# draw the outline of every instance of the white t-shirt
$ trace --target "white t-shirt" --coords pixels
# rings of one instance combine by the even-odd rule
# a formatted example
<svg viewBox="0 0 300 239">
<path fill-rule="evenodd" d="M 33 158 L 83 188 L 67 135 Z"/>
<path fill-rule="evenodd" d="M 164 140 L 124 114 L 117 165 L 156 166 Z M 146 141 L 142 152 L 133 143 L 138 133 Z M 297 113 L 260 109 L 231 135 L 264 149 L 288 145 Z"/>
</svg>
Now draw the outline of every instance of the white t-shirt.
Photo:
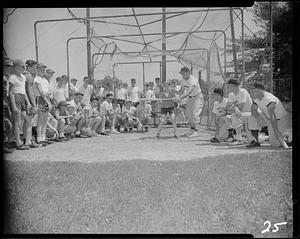
<svg viewBox="0 0 300 239">
<path fill-rule="evenodd" d="M 79 89 L 79 92 L 83 93 L 84 95 L 82 99 L 82 103 L 84 104 L 88 104 L 90 101 L 91 96 L 93 92 L 93 86 L 91 85 L 87 85 L 87 86 L 85 89 L 82 85 Z"/>
<path fill-rule="evenodd" d="M 142 92 L 140 88 L 137 86 L 133 87 L 132 89 L 131 85 L 128 89 L 128 96 L 129 100 L 130 100 L 135 103 L 135 102 L 139 102 L 139 93 L 141 93 Z"/>
<path fill-rule="evenodd" d="M 126 100 L 128 96 L 128 90 L 124 88 L 122 88 L 118 90 L 116 94 L 116 97 L 117 99 Z"/>
<path fill-rule="evenodd" d="M 87 109 L 89 112 L 90 117 L 91 115 L 99 113 L 98 112 L 97 107 L 92 107 L 91 103 L 90 103 L 86 105 L 85 105 L 84 109 Z"/>
<path fill-rule="evenodd" d="M 75 99 L 72 100 L 67 102 L 69 105 L 74 107 L 75 108 L 75 112 L 77 112 L 77 111 L 82 109 L 81 104 L 81 103 L 76 104 L 74 100 Z"/>
<path fill-rule="evenodd" d="M 56 101 L 58 103 L 61 101 L 65 101 L 67 97 L 65 93 L 65 89 L 62 87 L 60 88 L 56 87 L 58 88 L 54 89 L 53 93 L 53 97 Z"/>
<path fill-rule="evenodd" d="M 150 89 L 147 90 L 145 96 L 146 94 L 146 98 L 150 98 L 149 99 L 151 98 L 154 99 L 155 97 L 154 91 Z"/>
<path fill-rule="evenodd" d="M 14 74 L 12 74 L 9 78 L 9 82 L 11 82 L 13 84 L 12 91 L 14 93 L 26 95 L 25 85 L 26 79 L 26 77 L 22 74 L 19 76 L 18 76 Z"/>
<path fill-rule="evenodd" d="M 242 88 L 240 88 L 238 93 L 236 96 L 233 92 L 229 93 L 228 100 L 228 102 L 234 103 L 235 102 L 241 103 L 245 103 L 243 108 L 241 112 L 251 112 L 252 100 L 251 96 L 250 95 L 246 89 Z"/>
<path fill-rule="evenodd" d="M 258 106 L 261 110 L 263 112 L 270 118 L 268 110 L 268 105 L 273 102 L 276 104 L 275 107 L 275 114 L 277 119 L 279 119 L 283 116 L 287 114 L 287 112 L 282 104 L 282 103 L 277 97 L 270 93 L 266 91 L 264 91 L 264 96 L 260 101 L 259 99 L 255 99 L 253 100 Z"/>
<path fill-rule="evenodd" d="M 221 113 L 220 112 L 220 109 L 223 108 L 225 108 L 227 104 L 228 100 L 228 98 L 223 98 L 222 102 L 220 103 L 217 101 L 214 102 L 212 113 L 217 114 Z"/>
<path fill-rule="evenodd" d="M 42 92 L 46 95 L 50 95 L 51 93 L 50 89 L 50 85 L 47 79 L 43 78 L 45 77 L 36 76 L 34 79 L 34 82 L 38 83 L 39 84 L 40 84 Z M 36 92 L 39 97 L 40 95 L 39 91 L 38 90 L 37 92 Z"/>
<path fill-rule="evenodd" d="M 129 109 L 126 107 L 124 107 L 122 111 L 125 116 L 126 114 L 130 117 L 131 117 L 135 116 L 136 112 L 136 108 L 133 106 L 132 105 Z"/>
<path fill-rule="evenodd" d="M 79 89 L 72 83 L 70 83 L 70 90 L 74 92 L 72 93 L 75 93 L 79 91 Z"/>
<path fill-rule="evenodd" d="M 112 113 L 113 110 L 112 103 L 110 103 L 105 100 L 105 102 L 104 100 L 100 106 L 100 112 L 105 115 L 108 113 Z"/>
<path fill-rule="evenodd" d="M 197 78 L 192 75 L 191 74 L 188 80 L 181 80 L 181 85 L 186 89 L 191 89 L 194 85 L 195 87 L 191 93 L 190 96 L 202 95 L 201 94 L 201 89 Z"/>
</svg>

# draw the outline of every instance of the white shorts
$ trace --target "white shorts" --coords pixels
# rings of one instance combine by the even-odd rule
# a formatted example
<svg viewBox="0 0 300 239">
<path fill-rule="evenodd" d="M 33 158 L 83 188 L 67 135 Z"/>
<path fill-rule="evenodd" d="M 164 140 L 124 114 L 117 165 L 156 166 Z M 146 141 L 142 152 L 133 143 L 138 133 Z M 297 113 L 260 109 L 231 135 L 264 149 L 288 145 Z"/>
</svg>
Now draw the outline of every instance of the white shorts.
<svg viewBox="0 0 300 239">
<path fill-rule="evenodd" d="M 203 101 L 201 97 L 192 97 L 194 98 L 189 98 L 186 106 L 186 110 L 185 113 L 187 121 L 192 124 L 199 123 L 200 121 L 200 114 L 203 107 Z"/>
</svg>

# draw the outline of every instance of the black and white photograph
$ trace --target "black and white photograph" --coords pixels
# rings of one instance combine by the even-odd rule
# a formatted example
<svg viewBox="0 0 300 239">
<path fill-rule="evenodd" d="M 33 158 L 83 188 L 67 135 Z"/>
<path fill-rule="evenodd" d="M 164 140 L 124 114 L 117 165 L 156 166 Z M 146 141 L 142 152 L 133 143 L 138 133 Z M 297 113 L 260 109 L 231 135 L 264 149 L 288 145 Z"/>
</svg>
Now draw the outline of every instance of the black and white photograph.
<svg viewBox="0 0 300 239">
<path fill-rule="evenodd" d="M 259 1 L 248 7 L 137 7 L 3 8 L 3 144 L 4 234 L 158 234 L 247 234 L 257 238 L 291 238 L 295 236 L 293 186 L 293 81 L 294 61 L 295 2 L 285 1 Z"/>
</svg>

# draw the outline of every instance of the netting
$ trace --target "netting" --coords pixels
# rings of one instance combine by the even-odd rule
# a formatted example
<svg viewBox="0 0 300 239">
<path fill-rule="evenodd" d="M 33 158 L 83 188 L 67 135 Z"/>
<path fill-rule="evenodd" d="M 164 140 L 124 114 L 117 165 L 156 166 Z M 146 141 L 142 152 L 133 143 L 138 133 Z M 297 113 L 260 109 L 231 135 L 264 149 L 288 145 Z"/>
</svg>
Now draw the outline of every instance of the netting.
<svg viewBox="0 0 300 239">
<path fill-rule="evenodd" d="M 118 78 L 125 82 L 129 82 L 131 78 L 135 78 L 139 87 L 143 88 L 145 82 L 152 81 L 157 77 L 161 77 L 161 63 L 163 54 L 166 54 L 167 68 L 167 79 L 175 78 L 180 79 L 179 70 L 183 65 L 189 66 L 196 77 L 201 76 L 202 90 L 205 95 L 204 109 L 202 110 L 201 123 L 207 125 L 211 125 L 211 109 L 213 101 L 211 94 L 215 87 L 223 87 L 226 75 L 235 71 L 233 59 L 234 53 L 239 60 L 243 55 L 241 50 L 242 28 L 242 10 L 237 8 L 197 8 L 181 10 L 166 8 L 166 28 L 165 39 L 167 50 L 162 52 L 162 8 L 145 9 L 139 8 L 120 8 L 107 11 L 93 12 L 93 15 L 100 15 L 105 18 L 91 21 L 92 31 L 92 36 L 99 36 L 98 32 L 101 28 L 101 40 L 93 39 L 93 76 L 95 80 L 102 79 L 107 75 Z M 237 73 L 242 77 L 243 61 L 237 61 Z M 232 9 L 232 15 L 229 14 Z"/>
</svg>

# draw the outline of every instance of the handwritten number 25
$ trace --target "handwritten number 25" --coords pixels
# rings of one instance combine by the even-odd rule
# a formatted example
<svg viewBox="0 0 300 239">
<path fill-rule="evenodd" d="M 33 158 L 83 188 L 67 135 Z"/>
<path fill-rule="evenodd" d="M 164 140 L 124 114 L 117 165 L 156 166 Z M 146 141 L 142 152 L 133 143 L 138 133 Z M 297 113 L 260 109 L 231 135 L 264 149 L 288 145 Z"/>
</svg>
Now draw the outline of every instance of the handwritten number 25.
<svg viewBox="0 0 300 239">
<path fill-rule="evenodd" d="M 264 225 L 268 224 L 267 228 L 265 230 L 261 231 L 262 234 L 266 232 L 270 232 L 271 224 L 271 222 L 269 221 L 265 221 Z M 278 226 L 287 224 L 287 222 L 282 222 L 280 223 L 275 223 L 274 226 L 275 230 L 272 230 L 272 232 L 277 232 L 279 230 Z"/>
</svg>

